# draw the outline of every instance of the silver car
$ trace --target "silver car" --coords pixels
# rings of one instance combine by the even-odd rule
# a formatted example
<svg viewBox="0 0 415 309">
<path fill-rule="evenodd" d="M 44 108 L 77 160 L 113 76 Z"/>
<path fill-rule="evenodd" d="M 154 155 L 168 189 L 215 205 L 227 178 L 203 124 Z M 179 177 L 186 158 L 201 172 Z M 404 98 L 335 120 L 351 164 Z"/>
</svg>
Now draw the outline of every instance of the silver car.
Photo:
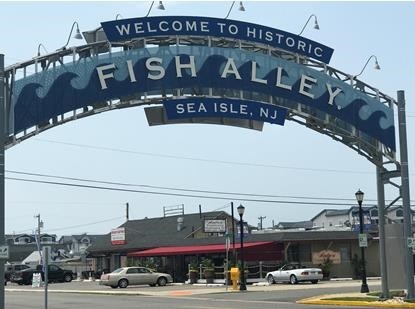
<svg viewBox="0 0 415 309">
<path fill-rule="evenodd" d="M 172 278 L 169 274 L 163 273 L 154 272 L 147 268 L 143 267 L 123 267 L 118 269 L 117 269 L 112 272 L 107 274 L 103 274 L 100 279 L 100 285 L 104 285 L 109 286 L 113 288 L 125 288 L 129 285 L 147 285 L 154 286 L 158 285 L 160 286 L 164 286 L 168 283 L 173 282 Z"/>
<path fill-rule="evenodd" d="M 266 277 L 268 282 L 268 283 L 272 284 L 278 282 L 288 282 L 292 284 L 296 284 L 299 282 L 303 282 L 308 281 L 315 284 L 324 277 L 320 268 L 312 268 L 306 267 L 296 264 L 287 264 L 277 270 L 267 273 Z"/>
</svg>

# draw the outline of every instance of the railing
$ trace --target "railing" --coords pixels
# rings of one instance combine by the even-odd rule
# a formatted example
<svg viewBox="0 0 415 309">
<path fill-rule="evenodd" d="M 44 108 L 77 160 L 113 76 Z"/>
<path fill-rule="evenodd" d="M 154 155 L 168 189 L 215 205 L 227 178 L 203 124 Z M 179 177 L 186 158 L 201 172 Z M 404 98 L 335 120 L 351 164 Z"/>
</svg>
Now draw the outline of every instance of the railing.
<svg viewBox="0 0 415 309">
<path fill-rule="evenodd" d="M 250 264 L 245 266 L 246 274 L 246 279 L 250 282 L 254 282 L 265 281 L 267 272 L 273 271 L 279 268 L 282 264 L 273 264 L 266 262 L 260 261 L 256 264 Z M 217 282 L 222 282 L 225 278 L 226 273 L 225 272 L 226 266 L 225 264 L 221 266 L 214 266 L 214 280 Z M 205 268 L 201 263 L 198 268 L 198 280 L 204 283 L 206 279 L 204 273 L 205 275 Z M 190 263 L 188 268 L 190 271 Z"/>
</svg>

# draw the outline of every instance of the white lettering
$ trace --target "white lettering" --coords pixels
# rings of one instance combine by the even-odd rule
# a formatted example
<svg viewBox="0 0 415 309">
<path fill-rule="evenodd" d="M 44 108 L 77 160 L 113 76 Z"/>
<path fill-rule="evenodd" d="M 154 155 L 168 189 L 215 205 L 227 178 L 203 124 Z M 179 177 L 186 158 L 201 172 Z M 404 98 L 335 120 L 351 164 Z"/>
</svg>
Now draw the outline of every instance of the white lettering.
<svg viewBox="0 0 415 309">
<path fill-rule="evenodd" d="M 177 104 L 176 106 L 176 110 L 177 114 L 183 114 L 185 111 L 183 104 L 179 103 L 181 104 Z"/>
<path fill-rule="evenodd" d="M 227 109 L 227 104 L 225 103 L 220 103 L 219 108 L 220 108 L 220 112 L 225 113 L 227 112 L 228 108 Z"/>
<path fill-rule="evenodd" d="M 195 113 L 195 103 L 188 103 L 187 106 L 187 112 L 190 113 Z"/>
<path fill-rule="evenodd" d="M 320 47 L 316 47 L 314 50 L 314 54 L 319 57 L 322 57 L 322 53 L 323 51 Z"/>
<path fill-rule="evenodd" d="M 311 98 L 314 98 L 314 95 L 306 91 L 306 89 L 311 89 L 313 85 L 306 82 L 316 83 L 317 81 L 317 80 L 311 77 L 305 76 L 307 75 L 302 74 L 301 77 L 301 79 L 299 93 L 303 95 L 307 96 Z"/>
<path fill-rule="evenodd" d="M 135 31 L 137 33 L 142 33 L 145 31 L 142 29 L 143 23 L 141 22 L 139 23 L 134 23 Z"/>
<path fill-rule="evenodd" d="M 268 118 L 268 109 L 264 109 L 263 107 L 260 107 L 260 117 L 264 117 Z"/>
<path fill-rule="evenodd" d="M 165 75 L 165 69 L 161 66 L 151 64 L 154 62 L 161 64 L 162 64 L 162 59 L 157 57 L 151 57 L 146 60 L 146 67 L 149 71 L 147 78 L 151 79 L 152 80 L 157 80 L 162 79 Z M 158 72 L 158 74 L 149 74 L 153 72 Z"/>
<path fill-rule="evenodd" d="M 186 21 L 186 30 L 189 31 L 197 31 L 197 26 L 196 21 L 190 22 L 191 21 Z"/>
<path fill-rule="evenodd" d="M 329 93 L 329 99 L 328 103 L 329 105 L 333 105 L 334 101 L 334 99 L 338 94 L 342 92 L 342 89 L 338 88 L 333 92 L 333 89 L 331 85 L 327 83 L 326 82 L 326 86 Z"/>
<path fill-rule="evenodd" d="M 224 23 L 217 23 L 217 24 L 220 28 L 220 33 L 221 33 L 225 32 L 222 30 L 224 30 L 224 26 L 227 24 Z"/>
<path fill-rule="evenodd" d="M 282 83 L 282 73 L 283 71 L 281 67 L 278 67 L 277 69 L 277 73 L 276 86 L 281 88 L 286 89 L 291 91 L 292 90 L 292 86 L 288 85 Z"/>
<path fill-rule="evenodd" d="M 266 31 L 265 36 L 265 40 L 269 42 L 270 42 L 274 39 L 273 38 L 272 32 L 268 31 Z"/>
<path fill-rule="evenodd" d="M 182 29 L 183 27 L 181 22 L 177 21 L 173 21 L 172 24 L 173 31 L 174 30 L 178 32 L 183 30 Z"/>
<path fill-rule="evenodd" d="M 105 80 L 109 78 L 113 78 L 114 77 L 113 72 L 106 74 L 102 73 L 106 70 L 113 69 L 115 69 L 115 65 L 113 62 L 112 64 L 106 65 L 100 67 L 96 67 L 97 71 L 101 86 L 101 89 L 106 89 L 108 88 L 106 83 Z"/>
<path fill-rule="evenodd" d="M 234 74 L 236 79 L 240 80 L 241 78 L 233 58 L 228 58 L 228 59 L 223 72 L 221 76 L 221 78 L 227 78 L 227 75 L 230 74 Z"/>
<path fill-rule="evenodd" d="M 208 27 L 209 23 L 206 21 L 204 21 L 200 23 L 200 30 L 203 32 L 209 32 L 209 28 Z"/>
<path fill-rule="evenodd" d="M 157 32 L 157 29 L 155 28 L 151 28 L 151 23 L 149 22 L 147 22 L 147 30 L 149 33 L 153 32 Z"/>
<path fill-rule="evenodd" d="M 132 60 L 127 60 L 127 66 L 130 78 L 131 83 L 132 82 L 136 82 L 136 79 L 135 74 L 133 70 Z"/>
<path fill-rule="evenodd" d="M 116 28 L 121 36 L 124 35 L 128 35 L 130 32 L 130 24 L 126 25 L 122 24 L 121 27 L 121 29 L 119 25 L 116 25 Z"/>
<path fill-rule="evenodd" d="M 169 30 L 169 27 L 167 22 L 165 21 L 161 21 L 159 24 L 159 26 L 160 30 L 164 32 Z M 163 25 L 167 25 L 166 26 L 164 29 Z"/>
<path fill-rule="evenodd" d="M 203 102 L 201 102 L 198 110 L 199 114 L 201 112 L 205 112 L 206 114 L 207 110 L 206 107 L 205 107 Z"/>
<path fill-rule="evenodd" d="M 286 39 L 286 45 L 289 47 L 293 47 L 295 44 L 295 40 L 293 38 L 289 37 L 287 38 Z"/>
<path fill-rule="evenodd" d="M 250 27 L 247 27 L 247 32 L 246 36 L 249 37 L 255 38 L 256 36 L 256 29 L 254 28 L 251 29 Z"/>
<path fill-rule="evenodd" d="M 267 84 L 267 80 L 266 80 L 259 78 L 256 77 L 257 63 L 254 61 L 252 61 L 251 66 L 251 81 L 264 84 Z"/>
<path fill-rule="evenodd" d="M 175 56 L 176 72 L 177 77 L 182 77 L 182 69 L 190 69 L 191 71 L 191 75 L 192 77 L 196 77 L 196 70 L 195 65 L 194 56 L 189 56 L 190 62 L 191 63 L 185 64 L 180 63 L 180 56 Z"/>
<path fill-rule="evenodd" d="M 233 35 L 237 34 L 238 32 L 238 27 L 236 25 L 232 24 L 228 27 L 228 29 L 229 33 Z"/>
<path fill-rule="evenodd" d="M 298 49 L 300 49 L 304 51 L 305 52 L 306 43 L 300 40 L 298 42 Z"/>
<path fill-rule="evenodd" d="M 248 114 L 247 109 L 247 105 L 243 104 L 241 104 L 240 107 L 240 114 L 246 115 Z"/>
</svg>

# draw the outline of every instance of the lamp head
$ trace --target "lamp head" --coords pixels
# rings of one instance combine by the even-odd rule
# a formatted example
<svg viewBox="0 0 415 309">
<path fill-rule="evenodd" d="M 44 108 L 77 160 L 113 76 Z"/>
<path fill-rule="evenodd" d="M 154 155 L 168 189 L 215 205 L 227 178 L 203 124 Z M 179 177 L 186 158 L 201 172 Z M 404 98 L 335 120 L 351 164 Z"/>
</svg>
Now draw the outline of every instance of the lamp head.
<svg viewBox="0 0 415 309">
<path fill-rule="evenodd" d="M 165 8 L 162 2 L 163 1 L 159 1 L 159 3 L 157 7 L 157 9 L 164 10 L 165 10 Z"/>
<path fill-rule="evenodd" d="M 317 17 L 315 17 L 314 25 L 314 29 L 319 30 L 320 29 L 319 26 L 317 19 Z"/>
<path fill-rule="evenodd" d="M 379 70 L 381 69 L 379 64 L 376 58 L 375 60 L 375 64 L 374 69 Z"/>
<path fill-rule="evenodd" d="M 82 34 L 81 34 L 78 26 L 77 25 L 76 34 L 74 36 L 75 39 L 83 39 Z"/>
<path fill-rule="evenodd" d="M 238 214 L 241 216 L 243 216 L 245 209 L 245 208 L 241 203 L 237 208 Z"/>
<path fill-rule="evenodd" d="M 360 189 L 355 193 L 356 199 L 359 204 L 363 202 L 364 195 L 364 191 L 363 193 Z"/>
</svg>

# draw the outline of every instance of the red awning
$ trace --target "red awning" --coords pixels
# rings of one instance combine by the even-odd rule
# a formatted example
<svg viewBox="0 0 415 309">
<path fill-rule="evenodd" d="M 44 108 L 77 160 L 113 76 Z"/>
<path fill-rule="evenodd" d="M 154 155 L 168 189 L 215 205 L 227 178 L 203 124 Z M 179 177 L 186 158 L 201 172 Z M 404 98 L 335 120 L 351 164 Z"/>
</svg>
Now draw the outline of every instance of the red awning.
<svg viewBox="0 0 415 309">
<path fill-rule="evenodd" d="M 159 256 L 182 255 L 200 254 L 207 253 L 218 253 L 225 252 L 226 250 L 225 244 L 215 244 L 213 245 L 184 246 L 158 247 L 156 248 L 128 253 L 128 256 L 138 257 Z M 274 242 L 249 242 L 244 244 L 244 248 L 251 248 L 259 246 L 272 244 Z M 240 249 L 240 243 L 235 244 L 235 249 Z M 232 249 L 232 243 L 229 248 Z"/>
</svg>

